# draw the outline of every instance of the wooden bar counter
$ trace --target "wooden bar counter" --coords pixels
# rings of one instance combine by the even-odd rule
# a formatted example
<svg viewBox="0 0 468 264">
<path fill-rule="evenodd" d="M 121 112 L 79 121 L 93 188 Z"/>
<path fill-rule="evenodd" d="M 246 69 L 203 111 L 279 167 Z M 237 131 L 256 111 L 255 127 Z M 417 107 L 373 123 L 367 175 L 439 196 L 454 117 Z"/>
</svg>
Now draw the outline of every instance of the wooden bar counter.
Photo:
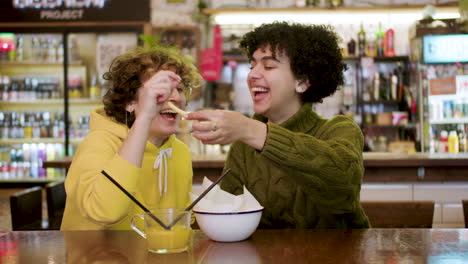
<svg viewBox="0 0 468 264">
<path fill-rule="evenodd" d="M 362 230 L 257 230 L 248 240 L 231 243 L 214 242 L 199 230 L 195 230 L 191 247 L 187 252 L 163 255 L 147 252 L 145 240 L 133 231 L 26 231 L 0 232 L 0 263 L 8 264 L 19 263 L 158 263 L 307 263 L 463 263 L 468 260 L 468 229 L 364 229 Z"/>
<path fill-rule="evenodd" d="M 386 153 L 377 153 L 367 152 L 363 154 L 365 170 L 364 182 L 439 182 L 464 181 L 468 182 L 468 153 L 450 154 L 436 154 L 420 153 L 408 154 Z M 224 155 L 193 155 L 194 183 L 200 183 L 205 175 L 214 181 L 221 173 L 226 156 Z M 71 165 L 71 158 L 44 162 L 44 167 L 67 168 Z"/>
</svg>

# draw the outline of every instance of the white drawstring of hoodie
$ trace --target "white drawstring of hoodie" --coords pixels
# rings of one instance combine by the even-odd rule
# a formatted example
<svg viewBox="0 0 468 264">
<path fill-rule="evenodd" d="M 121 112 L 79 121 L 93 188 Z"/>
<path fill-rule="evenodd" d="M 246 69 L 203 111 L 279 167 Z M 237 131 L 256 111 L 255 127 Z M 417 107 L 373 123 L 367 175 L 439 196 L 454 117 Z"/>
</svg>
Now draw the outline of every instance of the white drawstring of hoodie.
<svg viewBox="0 0 468 264">
<path fill-rule="evenodd" d="M 154 163 L 154 169 L 158 169 L 159 167 L 159 191 L 161 196 L 166 193 L 167 193 L 168 179 L 168 174 L 167 159 L 171 157 L 172 155 L 172 148 L 168 148 L 160 150 L 159 154 L 156 158 L 155 162 Z M 163 188 L 163 177 L 162 172 L 164 168 L 164 191 Z M 161 164 L 164 163 L 163 165 Z"/>
</svg>

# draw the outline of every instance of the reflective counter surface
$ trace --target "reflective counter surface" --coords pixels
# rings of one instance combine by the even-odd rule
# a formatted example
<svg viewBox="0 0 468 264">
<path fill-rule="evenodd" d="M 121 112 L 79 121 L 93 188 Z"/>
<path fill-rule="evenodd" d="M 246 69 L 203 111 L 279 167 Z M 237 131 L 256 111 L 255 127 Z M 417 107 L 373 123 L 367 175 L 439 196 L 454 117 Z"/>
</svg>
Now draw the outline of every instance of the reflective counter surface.
<svg viewBox="0 0 468 264">
<path fill-rule="evenodd" d="M 162 255 L 146 252 L 145 240 L 132 231 L 26 231 L 0 232 L 0 263 L 46 263 L 50 264 L 59 263 L 237 263 L 378 263 L 468 263 L 468 229 L 366 229 L 362 230 L 257 230 L 250 239 L 241 242 L 225 243 L 211 241 L 201 230 L 194 230 L 192 245 L 188 252 Z"/>
</svg>

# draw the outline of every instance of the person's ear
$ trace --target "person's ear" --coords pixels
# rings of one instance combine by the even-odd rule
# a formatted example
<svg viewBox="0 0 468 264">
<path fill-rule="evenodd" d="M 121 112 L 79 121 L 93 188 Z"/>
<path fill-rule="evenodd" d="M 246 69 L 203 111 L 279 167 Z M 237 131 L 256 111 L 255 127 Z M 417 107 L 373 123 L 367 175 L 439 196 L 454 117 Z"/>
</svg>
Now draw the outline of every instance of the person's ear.
<svg viewBox="0 0 468 264">
<path fill-rule="evenodd" d="M 133 102 L 128 103 L 126 107 L 126 111 L 130 112 L 130 113 L 135 111 L 135 105 L 136 105 L 135 101 L 131 101 Z"/>
<path fill-rule="evenodd" d="M 296 80 L 296 88 L 295 88 L 297 93 L 301 94 L 303 93 L 309 88 L 310 84 L 308 80 L 306 79 L 304 80 Z"/>
</svg>

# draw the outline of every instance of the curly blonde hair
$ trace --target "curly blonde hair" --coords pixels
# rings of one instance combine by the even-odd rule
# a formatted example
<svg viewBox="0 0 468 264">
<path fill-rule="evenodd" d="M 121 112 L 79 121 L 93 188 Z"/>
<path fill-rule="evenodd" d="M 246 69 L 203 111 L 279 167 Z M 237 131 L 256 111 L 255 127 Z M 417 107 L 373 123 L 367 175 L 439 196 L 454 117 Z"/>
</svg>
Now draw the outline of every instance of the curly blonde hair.
<svg viewBox="0 0 468 264">
<path fill-rule="evenodd" d="M 104 79 L 109 81 L 111 85 L 103 98 L 104 109 L 107 115 L 114 118 L 118 122 L 131 127 L 135 119 L 134 114 L 127 116 L 126 107 L 130 102 L 136 99 L 138 90 L 146 80 L 150 79 L 155 73 L 161 70 L 169 70 L 173 71 L 181 77 L 181 85 L 184 89 L 185 96 L 189 101 L 191 90 L 200 87 L 202 82 L 202 78 L 190 57 L 184 55 L 175 47 L 157 46 L 155 47 L 139 47 L 133 50 L 127 52 L 115 58 L 112 62 L 108 72 L 103 75 Z"/>
</svg>

